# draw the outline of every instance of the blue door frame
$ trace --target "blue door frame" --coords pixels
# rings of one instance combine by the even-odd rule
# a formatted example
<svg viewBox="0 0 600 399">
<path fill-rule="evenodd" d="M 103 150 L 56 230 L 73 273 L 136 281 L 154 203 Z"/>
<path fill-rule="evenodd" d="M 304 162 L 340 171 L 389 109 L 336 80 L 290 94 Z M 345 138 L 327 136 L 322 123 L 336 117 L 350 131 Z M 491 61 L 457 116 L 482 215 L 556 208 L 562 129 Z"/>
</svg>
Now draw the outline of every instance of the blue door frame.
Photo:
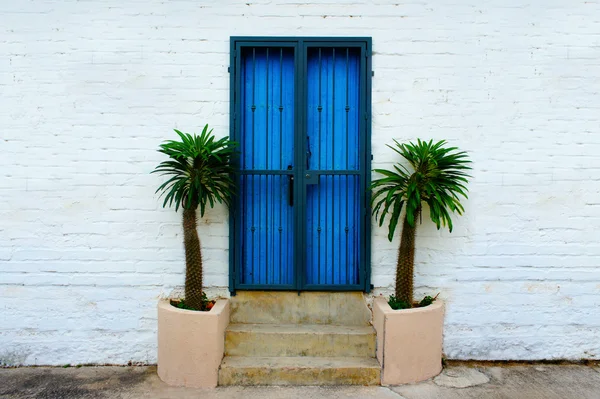
<svg viewBox="0 0 600 399">
<path fill-rule="evenodd" d="M 301 37 L 231 37 L 230 89 L 230 137 L 240 143 L 241 155 L 237 162 L 238 195 L 230 213 L 230 253 L 229 288 L 232 295 L 237 290 L 370 291 L 370 195 L 369 191 L 371 163 L 370 121 L 371 97 L 371 38 Z"/>
</svg>

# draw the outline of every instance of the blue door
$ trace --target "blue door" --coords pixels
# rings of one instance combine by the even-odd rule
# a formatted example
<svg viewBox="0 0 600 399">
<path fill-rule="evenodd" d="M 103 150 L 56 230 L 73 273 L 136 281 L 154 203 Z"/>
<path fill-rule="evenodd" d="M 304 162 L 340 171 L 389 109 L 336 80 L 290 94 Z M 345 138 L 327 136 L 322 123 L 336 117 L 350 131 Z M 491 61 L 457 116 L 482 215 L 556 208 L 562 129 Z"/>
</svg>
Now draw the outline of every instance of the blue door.
<svg viewBox="0 0 600 399">
<path fill-rule="evenodd" d="M 230 289 L 313 290 L 369 290 L 368 249 L 369 220 L 367 188 L 370 166 L 369 113 L 370 66 L 368 56 L 370 41 L 350 39 L 232 38 L 232 138 L 241 144 L 237 178 L 239 189 L 231 220 L 231 244 Z"/>
</svg>

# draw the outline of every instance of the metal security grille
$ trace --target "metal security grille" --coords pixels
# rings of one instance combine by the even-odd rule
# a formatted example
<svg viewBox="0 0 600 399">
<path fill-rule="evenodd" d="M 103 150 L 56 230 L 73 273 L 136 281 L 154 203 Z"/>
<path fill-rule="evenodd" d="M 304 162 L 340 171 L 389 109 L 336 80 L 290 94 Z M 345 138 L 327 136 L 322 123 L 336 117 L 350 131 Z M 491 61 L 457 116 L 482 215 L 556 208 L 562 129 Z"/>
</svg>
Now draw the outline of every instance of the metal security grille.
<svg viewBox="0 0 600 399">
<path fill-rule="evenodd" d="M 291 205 L 290 193 L 293 189 L 294 141 L 294 49 L 269 47 L 264 48 L 246 47 L 241 50 L 240 103 L 241 134 L 238 139 L 241 145 L 240 183 L 239 208 L 241 213 L 239 229 L 242 233 L 240 243 L 241 284 L 279 286 L 291 286 L 294 282 L 294 209 Z"/>
<path fill-rule="evenodd" d="M 367 186 L 369 182 L 370 158 L 369 122 L 370 84 L 369 39 L 269 38 L 232 38 L 232 138 L 240 143 L 238 174 L 239 189 L 231 221 L 231 243 L 230 290 L 243 289 L 316 290 L 369 290 L 369 223 Z"/>
<path fill-rule="evenodd" d="M 307 70 L 307 155 L 306 171 L 310 178 L 308 183 L 306 211 L 307 217 L 306 234 L 307 238 L 306 277 L 305 282 L 309 285 L 355 285 L 359 283 L 360 243 L 361 217 L 360 200 L 360 151 L 359 128 L 360 50 L 347 48 L 318 48 L 308 49 Z"/>
</svg>

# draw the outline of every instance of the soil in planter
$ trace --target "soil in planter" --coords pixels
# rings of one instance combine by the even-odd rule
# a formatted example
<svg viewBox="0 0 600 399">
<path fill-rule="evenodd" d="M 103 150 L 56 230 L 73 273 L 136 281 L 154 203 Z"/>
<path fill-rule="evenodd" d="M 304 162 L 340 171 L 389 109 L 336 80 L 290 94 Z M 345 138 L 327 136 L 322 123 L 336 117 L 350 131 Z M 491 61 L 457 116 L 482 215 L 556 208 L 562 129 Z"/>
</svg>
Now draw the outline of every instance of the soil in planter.
<svg viewBox="0 0 600 399">
<path fill-rule="evenodd" d="M 170 304 L 175 307 L 182 309 L 197 311 L 210 311 L 216 302 L 213 300 L 208 300 L 205 294 L 203 293 L 202 303 L 202 307 L 201 309 L 197 309 L 189 306 L 185 304 L 185 300 L 184 299 L 174 300 L 170 300 Z"/>
<path fill-rule="evenodd" d="M 408 302 L 397 299 L 394 295 L 390 295 L 389 300 L 388 298 L 388 303 L 393 310 L 399 310 L 406 309 L 410 308 Z M 419 302 L 413 302 L 413 308 L 425 307 L 430 305 L 436 300 L 439 295 L 439 293 L 434 297 L 426 296 Z"/>
</svg>

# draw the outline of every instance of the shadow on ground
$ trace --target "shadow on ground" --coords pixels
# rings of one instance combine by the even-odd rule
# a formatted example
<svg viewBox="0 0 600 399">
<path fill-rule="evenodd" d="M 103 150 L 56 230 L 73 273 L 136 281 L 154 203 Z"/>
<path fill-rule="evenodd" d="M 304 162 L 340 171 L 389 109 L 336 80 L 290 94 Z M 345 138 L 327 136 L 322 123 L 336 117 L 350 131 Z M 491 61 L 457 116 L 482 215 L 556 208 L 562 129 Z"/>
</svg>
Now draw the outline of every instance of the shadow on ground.
<svg viewBox="0 0 600 399">
<path fill-rule="evenodd" d="M 32 368 L 0 369 L 0 398 L 62 399 L 75 398 L 83 398 L 98 399 L 119 397 L 115 395 L 123 394 L 138 386 L 154 376 L 156 370 L 151 367 L 99 367 L 59 368 L 34 367 Z"/>
</svg>

